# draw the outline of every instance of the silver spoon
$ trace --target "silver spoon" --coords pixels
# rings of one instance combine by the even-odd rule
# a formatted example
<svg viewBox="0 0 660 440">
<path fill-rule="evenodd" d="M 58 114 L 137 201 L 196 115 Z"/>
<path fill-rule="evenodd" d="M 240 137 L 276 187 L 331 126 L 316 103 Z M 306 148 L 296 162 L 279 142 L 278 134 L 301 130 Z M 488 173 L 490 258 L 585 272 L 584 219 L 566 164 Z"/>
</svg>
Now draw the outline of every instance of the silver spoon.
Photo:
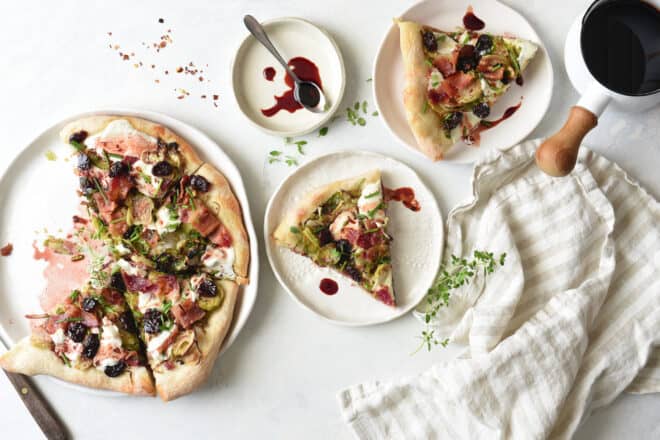
<svg viewBox="0 0 660 440">
<path fill-rule="evenodd" d="M 294 99 L 305 108 L 310 111 L 316 113 L 321 113 L 327 111 L 327 101 L 324 94 L 318 85 L 311 81 L 303 81 L 293 72 L 274 46 L 268 37 L 265 31 L 258 21 L 252 15 L 245 15 L 244 19 L 244 23 L 247 28 L 252 34 L 276 59 L 285 69 L 288 74 L 294 81 Z"/>
</svg>

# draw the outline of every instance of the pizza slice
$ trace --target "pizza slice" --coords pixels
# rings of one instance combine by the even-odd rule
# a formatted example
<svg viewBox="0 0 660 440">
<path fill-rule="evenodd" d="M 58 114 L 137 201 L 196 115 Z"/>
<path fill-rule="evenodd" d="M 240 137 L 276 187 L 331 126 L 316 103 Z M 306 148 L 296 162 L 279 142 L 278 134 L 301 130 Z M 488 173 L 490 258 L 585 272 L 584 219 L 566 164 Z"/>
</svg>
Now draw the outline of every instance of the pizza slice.
<svg viewBox="0 0 660 440">
<path fill-rule="evenodd" d="M 156 391 L 165 400 L 170 400 L 194 390 L 208 377 L 230 326 L 240 285 L 248 284 L 249 242 L 242 218 L 241 208 L 226 178 L 211 165 L 203 163 L 189 144 L 165 127 L 137 118 L 118 116 L 95 116 L 72 122 L 62 130 L 61 135 L 76 151 L 76 172 L 80 185 L 81 208 L 86 217 L 80 221 L 76 235 L 90 236 L 96 266 L 88 268 L 92 279 L 102 279 L 95 288 L 115 291 L 130 314 L 148 366 L 155 380 Z M 105 254 L 103 261 L 95 258 Z"/>
<path fill-rule="evenodd" d="M 117 286 L 117 274 L 112 272 L 115 261 L 109 250 L 95 239 L 97 232 L 94 223 L 78 218 L 78 223 L 74 233 L 67 239 L 50 237 L 44 242 L 45 252 L 54 252 L 58 258 L 51 260 L 51 264 L 63 267 L 60 276 L 78 271 L 80 265 L 89 265 L 89 271 L 85 281 L 80 287 L 69 291 L 62 288 L 62 283 L 55 280 L 49 280 L 49 296 L 46 303 L 46 313 L 25 316 L 31 321 L 31 335 L 22 340 L 8 352 L 0 357 L 0 365 L 6 370 L 30 375 L 46 374 L 74 383 L 90 387 L 141 395 L 152 395 L 156 392 L 153 380 L 147 368 L 143 348 L 137 335 L 137 329 L 131 312 Z M 84 228 L 80 226 L 83 221 L 89 225 Z"/>
<path fill-rule="evenodd" d="M 405 85 L 403 99 L 408 122 L 416 138 L 419 150 L 433 160 L 440 160 L 448 149 L 462 139 L 468 144 L 478 144 L 481 132 L 500 122 L 486 119 L 491 115 L 491 106 L 516 82 L 522 85 L 522 73 L 536 53 L 538 46 L 530 41 L 508 36 L 477 32 L 459 28 L 453 32 L 443 31 L 411 21 L 398 21 L 401 48 L 405 71 Z"/>
<path fill-rule="evenodd" d="M 393 288 L 390 249 L 391 238 L 386 231 L 388 220 L 380 170 L 373 170 L 363 175 L 348 179 L 331 183 L 315 190 L 303 198 L 297 206 L 291 210 L 274 232 L 273 237 L 277 244 L 290 249 L 309 258 L 316 264 L 322 267 L 329 267 L 349 277 L 378 300 L 389 306 L 395 306 L 395 297 Z"/>
</svg>

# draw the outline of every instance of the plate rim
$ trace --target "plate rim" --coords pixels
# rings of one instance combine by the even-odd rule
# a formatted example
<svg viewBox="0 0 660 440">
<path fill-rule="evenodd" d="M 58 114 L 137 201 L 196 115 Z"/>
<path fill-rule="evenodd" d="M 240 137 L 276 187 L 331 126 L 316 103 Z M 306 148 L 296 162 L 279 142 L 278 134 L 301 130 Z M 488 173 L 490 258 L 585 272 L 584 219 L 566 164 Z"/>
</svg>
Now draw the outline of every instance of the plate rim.
<svg viewBox="0 0 660 440">
<path fill-rule="evenodd" d="M 483 151 L 489 151 L 494 149 L 501 150 L 524 141 L 530 134 L 541 123 L 549 108 L 553 97 L 552 91 L 554 87 L 554 70 L 551 57 L 544 43 L 539 36 L 539 34 L 526 17 L 507 4 L 499 0 L 493 2 L 515 14 L 522 18 L 528 25 L 532 31 L 535 38 L 534 42 L 538 44 L 543 51 L 548 63 L 548 69 L 550 73 L 550 84 L 548 88 L 550 90 L 543 111 L 541 112 L 537 122 L 528 130 L 528 132 L 507 146 L 497 146 L 487 149 L 483 149 Z M 380 41 L 376 55 L 372 64 L 372 90 L 376 107 L 380 114 L 383 114 L 382 109 L 377 91 L 378 76 L 377 66 L 383 54 L 383 48 L 390 34 L 396 26 L 396 23 L 392 23 L 385 31 Z M 417 153 L 424 158 L 431 160 L 417 148 L 407 143 L 400 137 L 383 117 L 381 120 L 392 136 L 396 139 L 398 143 Z M 459 165 L 474 164 L 481 160 L 486 153 L 485 152 L 473 159 L 444 159 L 436 162 Z M 413 10 L 421 6 L 425 3 L 431 4 L 435 0 L 419 0 L 412 4 L 400 14 L 396 16 L 402 18 Z M 441 3 L 434 2 L 440 7 Z"/>
<path fill-rule="evenodd" d="M 238 291 L 242 296 L 241 308 L 246 307 L 245 320 L 237 324 L 234 320 L 238 309 L 234 309 L 230 331 L 224 340 L 216 358 L 216 361 L 232 346 L 246 325 L 254 309 L 258 295 L 259 269 L 259 263 L 258 240 L 249 204 L 249 199 L 242 174 L 232 159 L 217 142 L 200 129 L 186 122 L 163 113 L 139 108 L 127 107 L 102 107 L 98 109 L 80 112 L 63 118 L 54 118 L 55 122 L 50 121 L 46 128 L 34 131 L 38 134 L 31 135 L 21 148 L 17 150 L 4 169 L 0 171 L 0 184 L 7 178 L 7 174 L 17 165 L 17 161 L 47 133 L 62 125 L 84 117 L 100 115 L 110 115 L 139 117 L 165 126 L 179 135 L 178 130 L 172 127 L 171 123 L 180 124 L 216 147 L 218 152 L 223 155 L 229 168 L 238 175 L 239 181 L 237 186 L 227 177 L 232 189 L 241 204 L 244 225 L 250 241 L 250 249 L 251 253 L 249 275 L 254 271 L 254 277 L 250 277 L 250 284 Z M 56 383 L 88 394 L 109 397 L 132 397 L 131 395 L 108 390 L 96 389 L 68 382 L 53 376 L 45 375 L 38 376 L 44 376 Z M 16 345 L 18 341 L 11 339 L 3 326 L 0 322 L 0 342 L 8 351 Z M 254 291 L 251 302 L 245 301 L 245 291 L 250 287 Z M 245 199 L 245 204 L 240 200 L 241 196 Z M 187 140 L 188 136 L 181 136 Z"/>
<path fill-rule="evenodd" d="M 273 18 L 258 22 L 265 27 L 275 23 L 297 22 L 310 26 L 320 32 L 331 44 L 337 57 L 340 69 L 340 86 L 336 101 L 325 114 L 324 118 L 304 129 L 287 131 L 270 129 L 260 124 L 250 116 L 248 114 L 238 97 L 236 79 L 239 56 L 250 39 L 255 37 L 249 31 L 238 45 L 235 51 L 230 64 L 230 72 L 232 88 L 232 94 L 239 109 L 246 119 L 254 126 L 266 133 L 274 136 L 287 137 L 296 137 L 311 133 L 329 122 L 339 109 L 344 95 L 346 84 L 346 72 L 344 59 L 340 49 L 333 37 L 326 29 L 308 20 L 299 17 L 289 16 Z"/>
<path fill-rule="evenodd" d="M 421 187 L 431 195 L 432 207 L 439 218 L 441 227 L 440 248 L 438 261 L 433 265 L 436 276 L 440 266 L 443 255 L 446 236 L 443 215 L 434 193 L 415 169 L 403 162 L 388 155 L 367 150 L 357 149 L 359 150 L 343 150 L 324 154 L 313 159 L 299 167 L 286 176 L 277 186 L 269 199 L 265 210 L 263 223 L 264 245 L 271 270 L 280 285 L 294 301 L 299 306 L 327 322 L 344 327 L 364 327 L 384 324 L 400 318 L 414 310 L 425 297 L 429 287 L 424 292 L 418 300 L 414 301 L 407 307 L 387 318 L 361 322 L 344 321 L 330 318 L 307 306 L 289 287 L 278 270 L 275 269 L 271 247 L 272 243 L 268 220 L 275 200 L 285 184 L 301 171 L 316 166 L 318 162 L 328 159 L 332 156 L 346 155 L 369 156 L 393 162 L 408 169 L 418 180 Z"/>
</svg>

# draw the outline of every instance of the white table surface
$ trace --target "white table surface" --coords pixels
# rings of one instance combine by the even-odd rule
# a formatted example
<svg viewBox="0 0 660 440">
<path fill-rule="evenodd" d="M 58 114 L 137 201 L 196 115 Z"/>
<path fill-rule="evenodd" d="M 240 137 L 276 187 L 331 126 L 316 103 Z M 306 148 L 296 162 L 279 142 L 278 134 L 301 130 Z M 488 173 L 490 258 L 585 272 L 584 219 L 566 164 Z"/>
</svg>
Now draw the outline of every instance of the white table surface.
<svg viewBox="0 0 660 440">
<path fill-rule="evenodd" d="M 382 0 L 178 1 L 139 2 L 120 0 L 109 1 L 0 1 L 0 81 L 2 85 L 0 171 L 40 130 L 73 113 L 109 106 L 141 108 L 165 113 L 198 127 L 222 145 L 242 171 L 260 240 L 265 203 L 274 186 L 288 171 L 285 165 L 267 165 L 266 153 L 284 142 L 255 130 L 239 112 L 232 95 L 229 71 L 232 55 L 246 33 L 241 18 L 247 12 L 264 19 L 280 16 L 300 16 L 316 22 L 333 34 L 344 55 L 348 79 L 344 103 L 367 99 L 374 108 L 369 79 L 375 52 L 392 18 L 410 5 L 408 1 Z M 410 314 L 389 324 L 365 328 L 346 328 L 330 325 L 296 305 L 276 282 L 261 247 L 260 294 L 251 317 L 237 341 L 217 363 L 208 384 L 194 394 L 166 404 L 157 399 L 99 397 L 72 390 L 43 377 L 34 379 L 76 438 L 118 439 L 145 438 L 351 438 L 339 414 L 334 393 L 343 387 L 361 381 L 422 372 L 434 362 L 452 357 L 457 351 L 450 349 L 412 355 L 420 325 Z M 468 195 L 470 167 L 444 163 L 432 164 L 399 145 L 377 118 L 369 118 L 366 127 L 354 127 L 343 121 L 335 121 L 326 137 L 309 136 L 305 160 L 325 152 L 361 148 L 388 154 L 413 166 L 431 186 L 444 213 Z M 586 142 L 630 172 L 656 196 L 660 196 L 660 107 L 641 115 L 621 114 L 610 108 Z M 561 126 L 569 106 L 578 99 L 564 71 L 562 54 L 565 34 L 584 4 L 580 1 L 506 0 L 529 19 L 545 43 L 554 64 L 555 89 L 549 112 L 531 137 L 546 136 Z M 660 438 L 660 395 L 624 396 L 588 419 L 576 435 L 577 439 Z M 0 375 L 0 425 L 3 438 L 42 438 L 41 433 L 4 375 Z M 159 70 L 169 66 L 169 82 L 145 68 L 135 69 L 107 46 L 110 40 L 142 54 L 141 41 L 155 41 L 168 26 L 173 32 L 174 44 L 154 57 Z M 174 67 L 190 61 L 207 66 L 204 76 L 213 80 L 202 88 L 188 77 L 172 81 Z M 197 98 L 177 99 L 173 87 L 184 87 L 194 93 L 219 93 L 218 108 Z M 166 24 L 156 23 L 161 16 Z"/>
</svg>

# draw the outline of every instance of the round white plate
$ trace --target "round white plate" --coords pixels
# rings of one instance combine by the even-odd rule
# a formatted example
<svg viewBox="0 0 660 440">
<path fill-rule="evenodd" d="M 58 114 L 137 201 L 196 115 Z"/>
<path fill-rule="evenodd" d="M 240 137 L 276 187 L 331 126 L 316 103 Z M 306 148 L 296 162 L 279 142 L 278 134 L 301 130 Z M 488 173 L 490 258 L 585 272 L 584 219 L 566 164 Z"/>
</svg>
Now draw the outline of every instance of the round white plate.
<svg viewBox="0 0 660 440">
<path fill-rule="evenodd" d="M 279 18 L 261 23 L 271 41 L 285 60 L 300 56 L 309 59 L 318 67 L 324 93 L 330 105 L 329 110 L 323 113 L 313 113 L 302 108 L 292 113 L 282 109 L 272 117 L 265 117 L 260 110 L 272 107 L 275 103 L 275 96 L 281 96 L 288 87 L 285 83 L 285 71 L 273 56 L 249 33 L 239 47 L 232 64 L 232 80 L 234 93 L 238 106 L 248 119 L 257 126 L 270 134 L 286 137 L 295 137 L 318 129 L 328 121 L 339 107 L 345 88 L 345 70 L 342 56 L 338 47 L 330 35 L 323 29 L 307 21 L 297 18 Z M 273 67 L 276 72 L 273 81 L 265 80 L 263 72 L 266 67 Z"/>
<path fill-rule="evenodd" d="M 78 211 L 77 180 L 72 170 L 74 161 L 65 161 L 71 154 L 71 148 L 59 140 L 59 132 L 66 123 L 81 117 L 99 114 L 114 114 L 141 117 L 165 125 L 190 142 L 203 159 L 218 168 L 229 181 L 242 207 L 243 218 L 250 240 L 251 261 L 249 271 L 250 284 L 240 289 L 232 326 L 223 344 L 222 353 L 234 342 L 248 318 L 256 299 L 258 278 L 258 251 L 257 240 L 250 214 L 248 200 L 240 173 L 232 161 L 213 140 L 195 128 L 168 116 L 153 112 L 122 109 L 105 109 L 71 117 L 48 128 L 33 141 L 13 160 L 0 180 L 0 246 L 10 241 L 15 248 L 9 257 L 0 257 L 0 335 L 5 342 L 12 345 L 30 333 L 29 324 L 24 315 L 30 313 L 41 313 L 39 298 L 46 284 L 42 275 L 46 262 L 34 260 L 32 244 L 35 240 L 42 241 L 47 233 L 57 235 L 72 229 L 72 215 Z M 86 391 L 108 395 L 124 395 L 107 391 L 101 391 L 57 381 Z M 54 161 L 46 160 L 46 151 L 53 151 L 58 158 Z"/>
<path fill-rule="evenodd" d="M 352 326 L 372 325 L 392 320 L 406 313 L 416 306 L 426 294 L 436 275 L 440 262 L 444 236 L 443 222 L 439 208 L 432 193 L 415 172 L 405 164 L 385 156 L 368 152 L 355 151 L 335 153 L 323 156 L 309 162 L 295 171 L 281 183 L 267 205 L 264 224 L 264 234 L 268 259 L 275 274 L 280 283 L 296 302 L 333 323 Z M 383 185 L 389 188 L 412 187 L 422 209 L 416 213 L 395 202 L 388 203 L 388 232 L 393 238 L 391 250 L 396 307 L 390 307 L 376 300 L 347 278 L 327 268 L 320 268 L 309 259 L 276 245 L 271 235 L 287 211 L 296 205 L 302 197 L 312 189 L 334 181 L 352 177 L 375 168 L 381 169 Z M 319 290 L 319 283 L 324 278 L 334 279 L 340 287 L 338 293 L 332 296 L 326 295 Z"/>
<path fill-rule="evenodd" d="M 461 163 L 475 162 L 487 151 L 493 148 L 505 148 L 520 142 L 540 123 L 550 103 L 553 86 L 553 73 L 550 59 L 539 37 L 527 20 L 511 8 L 495 0 L 423 0 L 401 14 L 402 19 L 415 21 L 448 31 L 462 25 L 462 19 L 468 6 L 472 5 L 475 14 L 487 24 L 484 31 L 499 34 L 510 33 L 537 43 L 539 50 L 523 74 L 524 83 L 522 87 L 515 84 L 501 97 L 491 110 L 491 119 L 499 118 L 508 107 L 516 105 L 523 96 L 521 108 L 511 117 L 497 126 L 482 133 L 480 146 L 469 146 L 461 141 L 454 145 L 445 156 L 445 160 Z M 381 118 L 394 135 L 403 143 L 418 152 L 414 136 L 408 125 L 402 99 L 404 86 L 404 68 L 400 50 L 398 26 L 394 24 L 389 29 L 382 42 L 374 64 L 373 85 L 376 102 Z"/>
</svg>

